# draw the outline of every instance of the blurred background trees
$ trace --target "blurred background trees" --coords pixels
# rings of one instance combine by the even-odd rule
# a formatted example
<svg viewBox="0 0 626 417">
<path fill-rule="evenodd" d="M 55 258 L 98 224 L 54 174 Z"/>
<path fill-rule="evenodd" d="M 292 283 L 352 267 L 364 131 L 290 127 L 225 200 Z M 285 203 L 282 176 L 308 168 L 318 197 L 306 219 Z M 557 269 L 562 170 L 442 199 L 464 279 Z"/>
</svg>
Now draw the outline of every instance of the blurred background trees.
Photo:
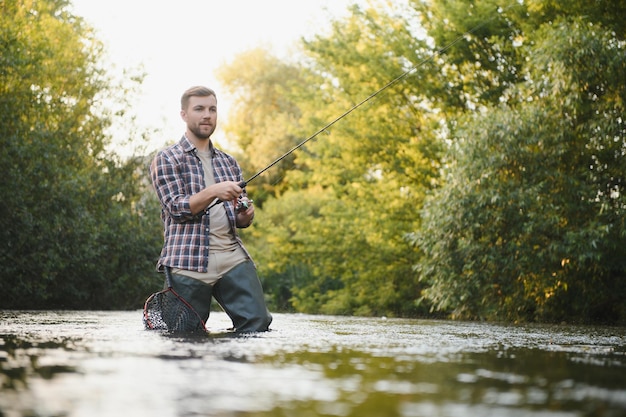
<svg viewBox="0 0 626 417">
<path fill-rule="evenodd" d="M 144 163 L 141 158 L 124 161 L 106 150 L 109 139 L 105 131 L 116 118 L 101 104 L 105 101 L 122 100 L 126 92 L 112 84 L 97 62 L 103 48 L 80 19 L 67 13 L 64 1 L 28 1 L 6 0 L 1 2 L 0 33 L 1 62 L 0 67 L 0 170 L 2 177 L 0 184 L 0 288 L 3 295 L 2 308 L 126 308 L 139 306 L 139 293 L 147 293 L 156 283 L 149 278 L 154 269 L 155 245 L 160 244 L 159 225 L 143 214 L 151 205 L 144 195 L 146 183 L 141 170 Z"/>
<path fill-rule="evenodd" d="M 457 317 L 517 320 L 570 320 L 607 321 L 624 316 L 624 306 L 618 300 L 626 296 L 622 283 L 625 269 L 624 244 L 624 135 L 624 44 L 609 27 L 614 26 L 613 17 L 605 22 L 590 22 L 588 16 L 567 16 L 560 14 L 559 18 L 541 23 L 531 35 L 517 34 L 526 64 L 520 68 L 525 79 L 504 91 L 496 105 L 486 103 L 480 114 L 466 116 L 458 127 L 445 172 L 446 184 L 430 198 L 424 213 L 424 228 L 415 235 L 416 244 L 425 249 L 426 255 L 420 264 L 420 279 L 430 284 L 424 295 L 434 303 L 435 308 L 450 311 Z"/>
<path fill-rule="evenodd" d="M 624 5 L 620 2 L 590 2 L 415 1 L 406 8 L 352 8 L 350 17 L 334 23 L 332 33 L 304 41 L 300 62 L 310 75 L 284 95 L 300 109 L 300 141 L 411 67 L 411 75 L 329 129 L 296 154 L 289 169 L 271 181 L 278 191 L 260 205 L 264 221 L 251 231 L 261 272 L 277 303 L 299 311 L 338 314 L 405 315 L 440 314 L 454 318 L 526 321 L 624 321 L 624 271 L 624 92 Z M 268 124 L 283 117 L 272 111 L 264 113 Z M 230 125 L 244 125 L 237 118 Z M 260 84 L 249 84 L 249 92 Z"/>
</svg>

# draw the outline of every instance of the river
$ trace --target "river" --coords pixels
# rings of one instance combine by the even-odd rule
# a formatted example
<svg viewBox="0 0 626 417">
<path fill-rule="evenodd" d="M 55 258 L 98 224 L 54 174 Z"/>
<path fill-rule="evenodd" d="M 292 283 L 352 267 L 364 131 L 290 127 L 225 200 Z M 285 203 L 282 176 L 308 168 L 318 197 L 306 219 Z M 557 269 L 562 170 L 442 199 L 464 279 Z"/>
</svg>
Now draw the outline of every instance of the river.
<svg viewBox="0 0 626 417">
<path fill-rule="evenodd" d="M 0 417 L 93 417 L 248 416 L 339 417 L 432 416 L 523 417 L 626 416 L 626 328 L 559 325 L 512 325 L 446 321 L 275 314 L 271 332 L 240 337 L 228 332 L 229 320 L 222 312 L 211 313 L 208 335 L 169 335 L 143 329 L 140 311 L 108 312 L 88 311 L 20 312 L 0 310 Z"/>
</svg>

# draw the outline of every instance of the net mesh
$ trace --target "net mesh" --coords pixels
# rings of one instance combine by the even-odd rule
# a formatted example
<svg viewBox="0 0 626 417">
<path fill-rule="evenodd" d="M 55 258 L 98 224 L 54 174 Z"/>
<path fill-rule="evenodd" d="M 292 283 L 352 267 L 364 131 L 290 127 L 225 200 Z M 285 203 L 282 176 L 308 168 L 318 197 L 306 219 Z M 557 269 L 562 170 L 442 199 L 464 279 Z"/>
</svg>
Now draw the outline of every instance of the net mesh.
<svg viewBox="0 0 626 417">
<path fill-rule="evenodd" d="M 146 329 L 155 330 L 161 330 L 171 332 L 187 332 L 206 331 L 205 325 L 203 321 L 194 309 L 171 288 L 152 294 L 146 301 L 144 307 L 144 314 L 143 321 Z"/>
</svg>

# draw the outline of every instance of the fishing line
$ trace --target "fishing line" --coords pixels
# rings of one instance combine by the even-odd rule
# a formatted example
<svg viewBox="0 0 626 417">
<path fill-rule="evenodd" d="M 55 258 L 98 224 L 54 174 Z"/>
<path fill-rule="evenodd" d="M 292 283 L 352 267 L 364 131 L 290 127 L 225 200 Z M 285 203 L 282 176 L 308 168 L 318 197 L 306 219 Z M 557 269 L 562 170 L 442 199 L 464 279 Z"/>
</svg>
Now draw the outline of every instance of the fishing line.
<svg viewBox="0 0 626 417">
<path fill-rule="evenodd" d="M 432 56 L 425 58 L 377 90 L 361 101 L 354 105 L 342 114 L 307 138 L 300 142 L 278 158 L 246 180 L 239 183 L 240 188 L 244 188 L 252 181 L 313 139 L 359 108 L 373 99 L 386 90 L 403 80 L 423 65 L 441 55 L 458 43 L 467 36 L 472 34 L 482 27 L 496 18 L 497 16 L 483 21 L 457 37 L 451 42 L 440 49 L 435 51 Z M 501 14 L 516 5 L 512 4 L 505 8 L 498 7 L 498 13 Z M 213 204 L 208 207 L 207 210 L 222 202 L 221 200 L 216 200 Z"/>
</svg>

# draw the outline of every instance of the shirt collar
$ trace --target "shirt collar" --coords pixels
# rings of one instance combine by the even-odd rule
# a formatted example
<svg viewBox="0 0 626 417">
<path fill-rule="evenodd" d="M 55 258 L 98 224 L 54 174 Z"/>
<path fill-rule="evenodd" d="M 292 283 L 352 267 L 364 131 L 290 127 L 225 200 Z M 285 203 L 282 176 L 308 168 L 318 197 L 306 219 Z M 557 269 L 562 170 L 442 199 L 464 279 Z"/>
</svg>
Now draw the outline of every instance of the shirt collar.
<svg viewBox="0 0 626 417">
<path fill-rule="evenodd" d="M 186 134 L 183 134 L 182 139 L 181 137 L 180 143 L 184 151 L 189 153 L 193 152 L 195 153 L 197 149 L 195 145 L 187 138 Z M 212 140 L 210 140 L 209 143 L 209 152 L 213 157 L 215 153 L 215 149 L 213 145 Z"/>
</svg>

